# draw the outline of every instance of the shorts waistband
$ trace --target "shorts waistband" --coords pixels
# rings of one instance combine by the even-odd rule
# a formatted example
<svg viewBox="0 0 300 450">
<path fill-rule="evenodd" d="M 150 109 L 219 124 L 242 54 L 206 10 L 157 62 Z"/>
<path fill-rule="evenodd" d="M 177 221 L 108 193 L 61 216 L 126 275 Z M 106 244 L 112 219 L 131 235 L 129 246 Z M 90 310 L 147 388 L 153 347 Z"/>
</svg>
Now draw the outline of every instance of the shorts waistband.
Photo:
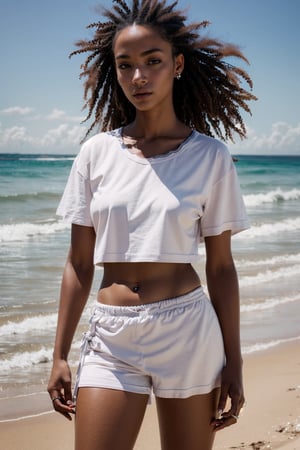
<svg viewBox="0 0 300 450">
<path fill-rule="evenodd" d="M 125 306 L 107 305 L 102 303 L 96 302 L 93 309 L 93 313 L 101 313 L 105 315 L 116 316 L 125 316 L 130 317 L 137 316 L 141 313 L 153 314 L 171 310 L 178 307 L 187 305 L 196 301 L 200 301 L 207 298 L 203 290 L 203 286 L 200 286 L 185 294 L 172 298 L 165 299 L 158 301 L 150 303 L 143 304 L 135 306 Z"/>
</svg>

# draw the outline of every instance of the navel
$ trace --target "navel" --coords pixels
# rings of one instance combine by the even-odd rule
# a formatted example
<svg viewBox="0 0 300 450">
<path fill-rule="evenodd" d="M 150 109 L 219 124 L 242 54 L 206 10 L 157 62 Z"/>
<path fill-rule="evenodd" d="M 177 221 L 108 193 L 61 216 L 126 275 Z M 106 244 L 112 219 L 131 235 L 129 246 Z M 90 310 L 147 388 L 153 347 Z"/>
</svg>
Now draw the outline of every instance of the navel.
<svg viewBox="0 0 300 450">
<path fill-rule="evenodd" d="M 140 291 L 140 287 L 138 284 L 134 286 L 133 285 L 132 290 L 134 293 L 138 293 Z"/>
</svg>

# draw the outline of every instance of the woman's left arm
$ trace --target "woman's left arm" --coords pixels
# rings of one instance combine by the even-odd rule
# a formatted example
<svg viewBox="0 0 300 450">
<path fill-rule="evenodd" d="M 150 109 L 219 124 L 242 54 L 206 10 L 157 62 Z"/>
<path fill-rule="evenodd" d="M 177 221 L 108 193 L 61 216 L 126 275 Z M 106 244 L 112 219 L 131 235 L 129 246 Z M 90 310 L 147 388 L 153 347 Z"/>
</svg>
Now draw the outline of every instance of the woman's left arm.
<svg viewBox="0 0 300 450">
<path fill-rule="evenodd" d="M 222 381 L 220 397 L 218 407 L 221 416 L 213 422 L 215 428 L 219 430 L 236 422 L 236 419 L 244 403 L 244 399 L 242 375 L 242 360 L 240 340 L 240 316 L 239 293 L 238 279 L 231 251 L 231 231 L 225 231 L 221 235 L 205 237 L 206 253 L 206 270 L 207 284 L 209 295 L 219 320 L 223 337 L 226 359 L 226 363 L 222 373 Z M 223 413 L 228 396 L 230 398 L 231 404 L 228 410 Z"/>
</svg>

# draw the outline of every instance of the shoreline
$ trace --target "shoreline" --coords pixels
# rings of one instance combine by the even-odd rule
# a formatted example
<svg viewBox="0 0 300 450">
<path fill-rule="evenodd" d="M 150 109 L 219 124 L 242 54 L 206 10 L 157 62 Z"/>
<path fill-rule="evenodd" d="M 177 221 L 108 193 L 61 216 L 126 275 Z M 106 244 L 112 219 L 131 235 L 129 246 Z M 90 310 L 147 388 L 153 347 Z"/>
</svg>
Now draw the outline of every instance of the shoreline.
<svg viewBox="0 0 300 450">
<path fill-rule="evenodd" d="M 244 356 L 245 395 L 247 403 L 237 425 L 217 433 L 215 441 L 214 450 L 236 449 L 251 450 L 277 449 L 294 450 L 300 449 L 300 344 L 299 339 L 279 345 L 270 349 Z M 8 398 L 1 400 L 1 410 L 5 412 L 5 419 L 1 413 L 0 429 L 2 446 L 8 450 L 41 450 L 49 450 L 59 445 L 60 450 L 73 450 L 73 422 L 69 422 L 54 412 L 48 412 L 51 408 L 51 403 L 47 393 L 30 394 L 26 397 L 16 396 L 13 401 Z M 160 448 L 155 406 L 147 406 L 145 418 L 138 438 L 136 443 L 135 450 L 155 450 Z M 16 405 L 25 417 L 16 417 Z"/>
</svg>

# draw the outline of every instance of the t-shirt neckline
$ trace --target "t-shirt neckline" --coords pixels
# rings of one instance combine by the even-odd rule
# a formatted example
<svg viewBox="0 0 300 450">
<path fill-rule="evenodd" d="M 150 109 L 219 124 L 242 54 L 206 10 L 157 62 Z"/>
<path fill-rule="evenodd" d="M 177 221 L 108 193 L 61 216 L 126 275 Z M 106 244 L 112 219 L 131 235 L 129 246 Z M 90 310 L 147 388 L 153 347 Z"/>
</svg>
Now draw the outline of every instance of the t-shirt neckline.
<svg viewBox="0 0 300 450">
<path fill-rule="evenodd" d="M 186 145 L 191 141 L 197 131 L 192 130 L 190 134 L 186 137 L 176 149 L 168 151 L 167 153 L 162 154 L 146 158 L 143 158 L 131 152 L 130 151 L 127 146 L 123 141 L 122 132 L 123 128 L 121 127 L 117 129 L 116 128 L 115 133 L 119 141 L 121 149 L 126 155 L 130 159 L 140 164 L 145 164 L 143 165 L 161 163 L 171 159 L 175 157 L 184 150 Z"/>
</svg>

